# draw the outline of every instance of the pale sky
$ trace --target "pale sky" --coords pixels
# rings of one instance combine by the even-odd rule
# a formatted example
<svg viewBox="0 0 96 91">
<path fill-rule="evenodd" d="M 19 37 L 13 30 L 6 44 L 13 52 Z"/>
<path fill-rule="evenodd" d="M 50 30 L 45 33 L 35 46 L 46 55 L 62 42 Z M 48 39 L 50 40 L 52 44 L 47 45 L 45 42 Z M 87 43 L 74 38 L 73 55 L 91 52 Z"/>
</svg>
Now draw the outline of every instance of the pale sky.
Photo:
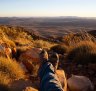
<svg viewBox="0 0 96 91">
<path fill-rule="evenodd" d="M 21 17 L 25 17 L 38 16 L 36 17 L 40 16 L 42 17 L 43 16 L 73 16 L 88 17 L 96 17 L 96 0 L 0 0 L 0 17 L 7 17 L 5 16 L 10 17 L 16 16 Z"/>
</svg>

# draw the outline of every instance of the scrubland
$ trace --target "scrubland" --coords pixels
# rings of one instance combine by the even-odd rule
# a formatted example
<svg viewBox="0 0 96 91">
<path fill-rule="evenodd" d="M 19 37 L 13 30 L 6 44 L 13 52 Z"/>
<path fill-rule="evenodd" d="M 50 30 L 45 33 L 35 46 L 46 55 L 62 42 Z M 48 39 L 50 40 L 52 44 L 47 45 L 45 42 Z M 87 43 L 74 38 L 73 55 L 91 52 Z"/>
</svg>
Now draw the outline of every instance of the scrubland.
<svg viewBox="0 0 96 91">
<path fill-rule="evenodd" d="M 21 27 L 16 27 L 6 26 L 2 25 L 4 26 L 0 26 L 0 44 L 5 43 L 6 43 L 8 47 L 13 48 L 15 47 L 20 53 L 18 57 L 24 52 L 27 50 L 35 47 L 36 48 L 42 48 L 46 50 L 50 53 L 50 51 L 53 51 L 58 53 L 60 57 L 60 61 L 59 68 L 63 68 L 66 73 L 68 77 L 73 73 L 76 74 L 84 75 L 90 77 L 94 84 L 95 87 L 96 85 L 96 81 L 94 81 L 95 77 L 94 79 L 93 74 L 96 75 L 96 68 L 94 69 L 89 68 L 90 72 L 88 74 L 86 71 L 90 64 L 91 65 L 96 65 L 96 39 L 93 35 L 86 32 L 76 33 L 69 33 L 69 34 L 62 37 L 58 37 L 54 38 L 54 41 L 51 41 L 49 38 L 45 39 L 41 37 L 37 38 L 38 37 L 25 31 L 25 29 Z M 4 88 L 9 90 L 10 91 L 11 91 L 10 84 L 15 81 L 18 80 L 23 79 L 23 80 L 27 78 L 27 76 L 31 75 L 31 74 L 24 72 L 24 71 L 21 66 L 19 58 L 15 59 L 10 56 L 10 61 L 0 50 L 0 88 Z M 38 70 L 35 65 L 34 67 L 34 69 Z M 81 67 L 82 65 L 82 69 L 77 67 Z M 33 77 L 34 75 L 36 73 L 33 73 Z M 34 65 L 36 64 L 32 64 Z M 57 40 L 59 41 L 56 41 Z"/>
</svg>

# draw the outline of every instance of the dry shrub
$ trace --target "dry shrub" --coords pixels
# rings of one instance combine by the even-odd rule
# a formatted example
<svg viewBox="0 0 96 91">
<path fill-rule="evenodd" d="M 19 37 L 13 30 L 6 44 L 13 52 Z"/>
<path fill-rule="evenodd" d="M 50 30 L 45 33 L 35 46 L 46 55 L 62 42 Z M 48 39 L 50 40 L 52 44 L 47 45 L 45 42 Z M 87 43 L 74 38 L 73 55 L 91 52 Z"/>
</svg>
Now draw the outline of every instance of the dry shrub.
<svg viewBox="0 0 96 91">
<path fill-rule="evenodd" d="M 91 41 L 81 41 L 81 42 L 77 44 L 77 45 L 72 48 L 73 49 L 69 51 L 71 52 L 69 52 L 67 57 L 69 61 L 78 63 L 83 64 L 92 63 L 96 63 L 96 44 Z"/>
<path fill-rule="evenodd" d="M 9 40 L 8 35 L 7 37 L 5 33 L 1 33 L 3 34 L 0 34 L 0 38 L 2 41 L 3 42 L 7 44 L 9 46 L 15 47 L 15 43 L 10 39 Z"/>
<path fill-rule="evenodd" d="M 27 46 L 32 45 L 32 41 L 31 41 L 27 39 L 22 38 L 18 38 L 15 40 L 13 41 L 15 42 L 17 46 L 24 46 L 22 45 Z"/>
<path fill-rule="evenodd" d="M 39 48 L 49 48 L 53 46 L 55 44 L 45 41 L 41 40 L 37 40 L 33 42 L 33 46 Z"/>
<path fill-rule="evenodd" d="M 26 32 L 25 33 L 25 29 L 21 27 L 18 27 L 8 26 L 4 25 L 6 26 L 0 26 L 0 30 L 2 30 L 8 37 L 12 39 L 16 39 L 18 35 L 19 38 L 23 38 L 31 40 L 32 39 L 30 35 Z"/>
<path fill-rule="evenodd" d="M 12 78 L 12 80 L 24 78 L 24 71 L 23 70 L 17 62 L 12 60 L 9 61 L 7 58 L 1 57 L 0 58 L 0 71 L 10 77 L 11 80 Z"/>
<path fill-rule="evenodd" d="M 11 81 L 9 77 L 5 74 L 0 71 L 0 91 L 10 91 L 9 86 L 8 86 L 10 81 Z"/>
<path fill-rule="evenodd" d="M 1 38 L 3 42 L 8 43 L 6 44 L 12 47 L 17 46 L 15 44 L 16 42 L 20 45 L 30 44 L 32 42 L 32 38 L 31 35 L 24 31 L 24 28 L 20 27 L 4 26 L 0 26 L 0 38 Z"/>
<path fill-rule="evenodd" d="M 0 84 L 8 85 L 9 81 L 10 83 L 10 78 L 3 72 L 0 71 Z"/>
<path fill-rule="evenodd" d="M 96 40 L 93 36 L 89 34 L 85 31 L 81 31 L 83 32 L 75 33 L 69 33 L 69 34 L 64 36 L 62 40 L 65 44 L 70 46 L 71 45 L 72 46 L 73 44 L 73 46 L 80 42 L 81 41 L 96 41 Z"/>
<path fill-rule="evenodd" d="M 16 46 L 14 42 L 11 40 L 5 37 L 4 39 L 3 37 L 3 42 L 7 44 L 7 45 L 11 47 L 15 47 Z"/>
<path fill-rule="evenodd" d="M 68 47 L 67 46 L 63 44 L 64 45 L 60 44 L 58 45 L 54 45 L 56 46 L 51 47 L 51 50 L 59 54 L 63 54 L 62 55 L 66 53 L 68 51 Z"/>
</svg>

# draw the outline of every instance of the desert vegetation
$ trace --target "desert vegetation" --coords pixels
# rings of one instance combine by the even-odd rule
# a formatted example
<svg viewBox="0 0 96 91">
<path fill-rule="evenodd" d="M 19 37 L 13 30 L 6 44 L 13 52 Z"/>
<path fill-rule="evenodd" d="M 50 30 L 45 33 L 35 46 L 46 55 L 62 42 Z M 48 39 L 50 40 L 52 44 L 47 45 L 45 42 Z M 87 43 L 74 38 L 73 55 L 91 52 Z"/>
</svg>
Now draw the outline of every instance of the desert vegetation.
<svg viewBox="0 0 96 91">
<path fill-rule="evenodd" d="M 57 45 L 56 45 L 50 48 L 50 50 L 51 50 L 59 54 L 62 54 L 63 55 L 67 53 L 68 51 L 68 46 L 67 46 L 63 44 L 59 44 Z"/>
<path fill-rule="evenodd" d="M 33 42 L 33 46 L 37 48 L 42 48 L 49 49 L 56 44 L 54 43 L 49 42 L 47 41 L 41 40 L 37 40 Z"/>
<path fill-rule="evenodd" d="M 32 80 L 30 81 L 33 81 L 32 77 L 35 79 L 37 71 L 38 71 L 38 63 L 30 62 L 30 60 L 28 59 L 23 59 L 28 61 L 27 63 L 31 65 L 30 67 L 34 67 L 31 69 L 35 70 L 31 73 L 30 71 L 30 73 L 26 72 L 22 66 L 21 65 L 21 61 L 20 56 L 28 50 L 29 50 L 33 48 L 42 48 L 48 51 L 49 53 L 55 51 L 53 52 L 57 52 L 60 56 L 60 63 L 59 68 L 60 68 L 64 69 L 68 77 L 72 74 L 72 72 L 76 74 L 81 74 L 81 73 L 86 76 L 88 76 L 93 82 L 95 87 L 96 85 L 96 81 L 94 81 L 94 77 L 91 76 L 94 74 L 96 75 L 95 70 L 96 72 L 96 69 L 92 70 L 90 68 L 90 73 L 87 74 L 88 71 L 87 71 L 83 74 L 82 71 L 86 65 L 89 67 L 88 65 L 93 64 L 95 65 L 96 63 L 96 40 L 94 36 L 93 35 L 86 32 L 74 33 L 70 33 L 66 35 L 64 35 L 60 37 L 54 37 L 54 40 L 49 38 L 45 38 L 40 35 L 39 36 L 40 36 L 39 39 L 36 34 L 36 37 L 35 34 L 27 32 L 26 31 L 24 28 L 20 27 L 15 27 L 2 25 L 1 27 L 0 25 L 0 44 L 5 44 L 8 46 L 6 47 L 12 48 L 10 49 L 16 48 L 15 56 L 13 58 L 12 55 L 14 54 L 8 55 L 9 56 L 4 55 L 4 50 L 3 53 L 0 49 L 0 88 L 4 88 L 2 87 L 9 89 L 11 83 L 17 80 L 23 79 L 24 80 L 30 80 L 30 76 Z M 78 65 L 83 68 L 80 70 L 78 67 Z M 75 69 L 75 72 L 74 70 L 73 70 L 72 69 Z M 76 71 L 76 68 L 77 70 L 79 71 Z M 25 56 L 24 58 L 26 58 Z M 72 67 L 74 68 L 71 68 Z M 70 71 L 71 70 L 71 73 Z"/>
<path fill-rule="evenodd" d="M 0 72 L 4 73 L 12 79 L 15 80 L 15 79 L 19 79 L 24 78 L 24 71 L 23 70 L 17 62 L 15 61 L 10 60 L 10 62 L 8 59 L 4 58 L 1 57 L 0 60 Z M 18 70 L 17 71 L 17 69 L 18 69 Z"/>
<path fill-rule="evenodd" d="M 69 52 L 67 56 L 68 59 L 72 62 L 80 63 L 83 64 L 92 63 L 96 63 L 96 44 L 91 41 L 82 41 L 78 43 L 77 44 L 77 45 L 72 48 Z"/>
</svg>

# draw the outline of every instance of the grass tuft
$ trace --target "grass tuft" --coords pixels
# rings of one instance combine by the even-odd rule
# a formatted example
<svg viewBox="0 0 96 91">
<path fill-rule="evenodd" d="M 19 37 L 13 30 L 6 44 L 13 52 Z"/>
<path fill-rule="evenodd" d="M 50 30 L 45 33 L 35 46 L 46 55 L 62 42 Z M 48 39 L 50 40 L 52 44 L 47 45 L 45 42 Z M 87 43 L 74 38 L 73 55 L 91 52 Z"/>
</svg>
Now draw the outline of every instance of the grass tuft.
<svg viewBox="0 0 96 91">
<path fill-rule="evenodd" d="M 23 70 L 17 62 L 12 60 L 9 61 L 7 58 L 1 57 L 0 58 L 0 71 L 5 74 L 9 76 L 12 80 L 24 78 L 24 71 Z"/>
<path fill-rule="evenodd" d="M 66 53 L 68 50 L 68 46 L 64 45 L 57 44 L 59 45 L 56 45 L 52 47 L 51 46 L 51 50 L 59 54 L 63 54 L 62 55 Z"/>
<path fill-rule="evenodd" d="M 90 41 L 82 41 L 79 43 L 70 50 L 67 57 L 69 61 L 70 61 L 82 64 L 92 63 L 96 63 L 96 44 Z"/>
</svg>

